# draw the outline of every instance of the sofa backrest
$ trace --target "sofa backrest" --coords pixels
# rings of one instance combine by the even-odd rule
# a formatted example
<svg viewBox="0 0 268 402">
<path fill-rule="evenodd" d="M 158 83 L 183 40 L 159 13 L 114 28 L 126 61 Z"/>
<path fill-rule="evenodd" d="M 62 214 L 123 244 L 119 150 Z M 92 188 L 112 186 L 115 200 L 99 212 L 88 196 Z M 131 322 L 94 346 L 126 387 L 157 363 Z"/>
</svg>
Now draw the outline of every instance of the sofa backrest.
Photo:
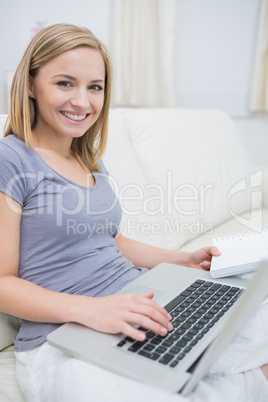
<svg viewBox="0 0 268 402">
<path fill-rule="evenodd" d="M 197 110 L 170 108 L 152 109 L 126 109 L 111 109 L 108 144 L 104 160 L 107 168 L 114 180 L 124 208 L 122 227 L 122 233 L 138 240 L 176 250 L 202 233 L 212 233 L 214 227 L 237 215 L 251 211 L 250 180 L 255 168 L 247 151 L 243 140 L 238 132 L 232 119 L 225 113 L 215 110 Z M 260 203 L 253 206 L 260 207 Z"/>
</svg>

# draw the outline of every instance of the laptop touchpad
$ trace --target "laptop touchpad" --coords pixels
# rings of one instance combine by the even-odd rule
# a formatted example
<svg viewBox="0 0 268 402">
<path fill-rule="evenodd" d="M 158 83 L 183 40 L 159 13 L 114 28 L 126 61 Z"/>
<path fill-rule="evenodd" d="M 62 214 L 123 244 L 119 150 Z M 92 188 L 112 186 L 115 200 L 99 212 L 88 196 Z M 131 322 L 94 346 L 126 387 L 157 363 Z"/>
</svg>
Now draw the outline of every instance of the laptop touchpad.
<svg viewBox="0 0 268 402">
<path fill-rule="evenodd" d="M 153 289 L 138 285 L 135 285 L 126 290 L 128 291 L 126 292 L 137 294 L 146 293 L 152 291 L 154 292 L 154 296 L 153 299 L 154 301 L 158 300 L 158 299 L 166 294 L 165 292 Z"/>
</svg>

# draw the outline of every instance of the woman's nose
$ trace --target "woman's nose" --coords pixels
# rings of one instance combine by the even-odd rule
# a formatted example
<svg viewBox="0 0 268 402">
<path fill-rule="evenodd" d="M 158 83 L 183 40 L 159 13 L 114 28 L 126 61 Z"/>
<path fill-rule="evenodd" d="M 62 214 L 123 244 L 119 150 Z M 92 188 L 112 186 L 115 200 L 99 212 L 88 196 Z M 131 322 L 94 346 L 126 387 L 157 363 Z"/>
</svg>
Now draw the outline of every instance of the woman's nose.
<svg viewBox="0 0 268 402">
<path fill-rule="evenodd" d="M 87 109 L 90 104 L 89 95 L 88 91 L 87 91 L 83 89 L 78 89 L 73 95 L 71 102 L 72 105 L 80 108 L 81 109 Z"/>
</svg>

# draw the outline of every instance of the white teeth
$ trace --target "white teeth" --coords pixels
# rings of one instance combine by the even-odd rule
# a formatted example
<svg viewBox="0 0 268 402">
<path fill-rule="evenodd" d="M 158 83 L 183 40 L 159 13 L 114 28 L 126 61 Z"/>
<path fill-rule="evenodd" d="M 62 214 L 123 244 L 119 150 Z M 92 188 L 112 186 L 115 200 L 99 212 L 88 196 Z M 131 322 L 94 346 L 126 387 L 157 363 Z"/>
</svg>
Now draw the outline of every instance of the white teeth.
<svg viewBox="0 0 268 402">
<path fill-rule="evenodd" d="M 80 121 L 85 119 L 86 117 L 86 115 L 74 115 L 69 113 L 63 112 L 62 113 L 63 115 L 69 119 L 76 121 Z"/>
</svg>

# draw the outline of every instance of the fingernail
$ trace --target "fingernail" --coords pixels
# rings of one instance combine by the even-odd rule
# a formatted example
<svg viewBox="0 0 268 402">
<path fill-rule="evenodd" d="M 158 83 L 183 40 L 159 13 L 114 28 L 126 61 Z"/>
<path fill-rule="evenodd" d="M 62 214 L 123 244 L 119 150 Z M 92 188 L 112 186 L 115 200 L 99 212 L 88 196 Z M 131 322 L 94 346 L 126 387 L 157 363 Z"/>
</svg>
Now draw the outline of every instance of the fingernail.
<svg viewBox="0 0 268 402">
<path fill-rule="evenodd" d="M 172 318 L 172 317 L 168 312 L 167 316 L 170 321 Z"/>
<path fill-rule="evenodd" d="M 173 326 L 170 322 L 167 327 L 168 331 L 169 331 L 173 330 Z"/>
<path fill-rule="evenodd" d="M 140 333 L 138 336 L 139 341 L 144 341 L 146 337 L 147 336 L 143 333 Z"/>
<path fill-rule="evenodd" d="M 167 329 L 163 327 L 159 329 L 161 330 L 160 331 L 161 335 L 166 335 L 167 333 Z"/>
</svg>

